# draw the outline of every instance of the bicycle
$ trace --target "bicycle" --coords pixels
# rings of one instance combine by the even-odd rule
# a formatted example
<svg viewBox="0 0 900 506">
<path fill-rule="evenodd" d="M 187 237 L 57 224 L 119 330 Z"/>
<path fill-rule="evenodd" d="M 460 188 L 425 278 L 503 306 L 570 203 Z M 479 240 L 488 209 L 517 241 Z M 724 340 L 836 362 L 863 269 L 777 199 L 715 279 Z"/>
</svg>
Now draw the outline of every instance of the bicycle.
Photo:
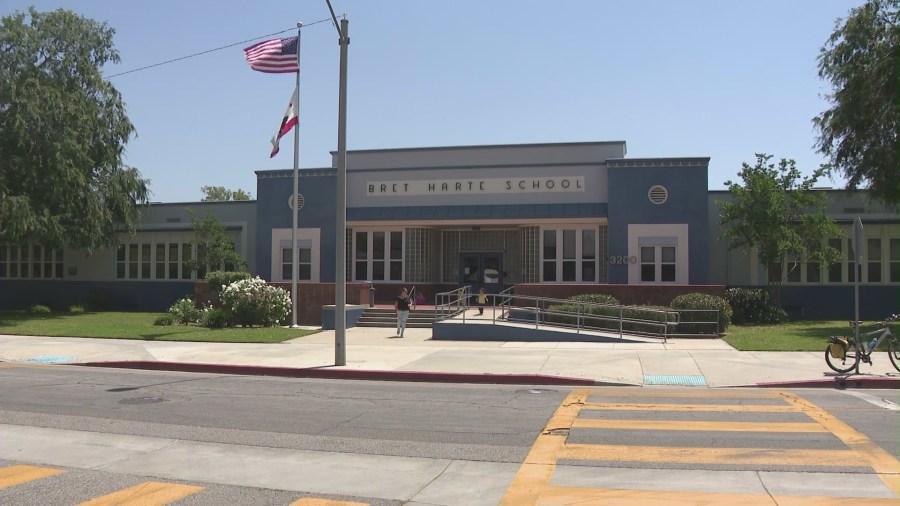
<svg viewBox="0 0 900 506">
<path fill-rule="evenodd" d="M 894 314 L 879 323 L 880 327 L 873 331 L 859 334 L 859 341 L 854 337 L 832 336 L 828 338 L 829 343 L 825 351 L 825 360 L 828 366 L 833 370 L 840 373 L 846 373 L 858 368 L 859 362 L 872 364 L 872 355 L 878 347 L 885 339 L 889 339 L 888 355 L 894 368 L 900 371 L 900 344 L 889 328 L 889 323 L 900 319 L 900 315 Z M 849 325 L 853 328 L 863 323 L 851 321 Z M 866 342 L 867 336 L 877 336 Z"/>
</svg>

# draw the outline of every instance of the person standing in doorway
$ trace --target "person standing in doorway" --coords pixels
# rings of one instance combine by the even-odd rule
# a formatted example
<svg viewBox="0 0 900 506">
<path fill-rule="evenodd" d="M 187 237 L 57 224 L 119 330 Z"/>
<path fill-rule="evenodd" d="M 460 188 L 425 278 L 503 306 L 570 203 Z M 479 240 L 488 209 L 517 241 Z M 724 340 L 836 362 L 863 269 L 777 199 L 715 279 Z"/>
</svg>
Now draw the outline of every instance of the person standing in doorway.
<svg viewBox="0 0 900 506">
<path fill-rule="evenodd" d="M 476 302 L 479 311 L 478 315 L 483 315 L 484 308 L 488 301 L 487 295 L 486 295 L 483 287 L 480 288 L 476 298 Z"/>
<path fill-rule="evenodd" d="M 397 337 L 402 338 L 406 327 L 406 323 L 409 316 L 410 306 L 410 302 L 407 289 L 404 287 L 401 291 L 399 296 L 395 300 L 395 309 L 397 316 Z"/>
</svg>

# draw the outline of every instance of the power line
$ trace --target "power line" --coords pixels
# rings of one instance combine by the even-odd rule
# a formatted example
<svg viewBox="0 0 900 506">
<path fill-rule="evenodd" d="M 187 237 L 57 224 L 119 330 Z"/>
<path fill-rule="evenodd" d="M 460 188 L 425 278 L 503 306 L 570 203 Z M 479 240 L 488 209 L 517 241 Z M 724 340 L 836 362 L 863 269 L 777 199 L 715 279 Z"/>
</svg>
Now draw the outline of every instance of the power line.
<svg viewBox="0 0 900 506">
<path fill-rule="evenodd" d="M 183 60 L 199 56 L 217 51 L 244 44 L 263 38 L 281 34 L 298 29 L 296 27 L 264 35 L 258 36 L 253 38 L 200 52 L 162 62 L 115 74 L 105 77 L 108 79 L 164 65 Z M 303 25 L 303 28 L 331 20 L 331 18 L 326 18 L 315 22 Z"/>
</svg>

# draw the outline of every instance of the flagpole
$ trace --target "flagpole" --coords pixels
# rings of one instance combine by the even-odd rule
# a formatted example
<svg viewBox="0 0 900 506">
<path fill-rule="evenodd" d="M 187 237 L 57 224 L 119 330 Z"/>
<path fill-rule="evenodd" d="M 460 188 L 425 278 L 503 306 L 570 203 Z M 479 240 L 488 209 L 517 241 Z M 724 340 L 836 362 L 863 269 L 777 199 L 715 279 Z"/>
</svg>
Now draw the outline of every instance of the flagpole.
<svg viewBox="0 0 900 506">
<path fill-rule="evenodd" d="M 298 306 L 297 294 L 299 249 L 297 246 L 297 238 L 299 203 L 299 124 L 294 126 L 294 144 L 293 177 L 292 220 L 291 248 L 292 254 L 292 276 L 291 287 L 292 309 L 292 321 L 291 328 L 298 328 L 297 308 Z M 293 103 L 293 110 L 299 113 L 300 77 L 300 67 L 301 29 L 303 24 L 298 22 L 297 56 L 298 68 L 296 75 L 296 90 L 295 95 L 292 99 Z"/>
</svg>

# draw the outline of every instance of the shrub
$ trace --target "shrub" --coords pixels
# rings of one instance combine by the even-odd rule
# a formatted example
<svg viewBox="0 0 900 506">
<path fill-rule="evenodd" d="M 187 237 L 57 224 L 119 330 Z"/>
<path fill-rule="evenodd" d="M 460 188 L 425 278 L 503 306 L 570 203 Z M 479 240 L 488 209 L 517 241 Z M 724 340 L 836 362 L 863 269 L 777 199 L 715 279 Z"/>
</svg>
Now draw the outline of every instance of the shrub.
<svg viewBox="0 0 900 506">
<path fill-rule="evenodd" d="M 203 312 L 200 322 L 201 326 L 212 328 L 223 328 L 231 326 L 231 315 L 229 311 L 223 308 L 209 308 Z"/>
<path fill-rule="evenodd" d="M 34 314 L 47 314 L 51 313 L 51 309 L 46 305 L 40 304 L 36 304 L 38 305 L 33 305 L 28 308 L 28 312 Z"/>
<path fill-rule="evenodd" d="M 574 303 L 552 305 L 547 309 L 546 322 L 576 326 L 580 317 L 582 326 L 587 329 L 606 330 L 618 332 L 620 327 L 619 320 L 620 314 L 623 320 L 621 327 L 623 331 L 631 333 L 639 333 L 659 335 L 663 333 L 663 326 L 648 322 L 666 322 L 666 316 L 665 312 L 656 312 L 647 310 L 667 310 L 671 308 L 660 306 L 634 306 L 620 307 L 619 302 L 614 296 L 606 294 L 581 294 L 567 298 Z M 644 320 L 639 322 L 627 320 Z"/>
<path fill-rule="evenodd" d="M 733 310 L 732 322 L 736 324 L 751 323 L 781 323 L 787 320 L 787 313 L 772 304 L 768 291 L 764 289 L 733 288 L 726 291 L 726 297 Z"/>
<path fill-rule="evenodd" d="M 268 285 L 258 277 L 233 282 L 222 293 L 222 302 L 224 307 L 229 310 L 235 324 L 244 326 L 253 325 L 275 326 L 291 312 L 291 297 L 284 289 Z"/>
<path fill-rule="evenodd" d="M 198 322 L 201 316 L 201 312 L 195 305 L 192 299 L 188 297 L 186 297 L 177 301 L 169 308 L 168 313 L 172 315 L 175 322 L 181 324 L 189 324 Z"/>
<path fill-rule="evenodd" d="M 213 289 L 220 297 L 224 288 L 237 281 L 251 278 L 249 272 L 237 271 L 213 271 L 206 274 L 205 279 L 211 289 Z"/>
<path fill-rule="evenodd" d="M 731 321 L 732 311 L 731 307 L 725 299 L 716 296 L 700 293 L 690 293 L 676 296 L 669 306 L 673 309 L 679 310 L 680 316 L 680 322 L 673 332 L 681 334 L 713 334 L 724 331 Z M 698 323 L 701 322 L 713 322 L 715 317 L 713 310 L 718 310 L 718 325 L 711 323 Z"/>
<path fill-rule="evenodd" d="M 69 313 L 74 314 L 81 314 L 85 312 L 85 310 L 83 306 L 79 305 L 71 305 L 69 308 Z"/>
<path fill-rule="evenodd" d="M 154 325 L 159 326 L 172 326 L 175 322 L 175 318 L 173 314 L 169 313 L 165 313 L 157 317 L 154 321 Z"/>
<path fill-rule="evenodd" d="M 614 296 L 606 294 L 580 294 L 569 297 L 568 300 L 598 304 L 618 305 L 619 301 Z"/>
</svg>

